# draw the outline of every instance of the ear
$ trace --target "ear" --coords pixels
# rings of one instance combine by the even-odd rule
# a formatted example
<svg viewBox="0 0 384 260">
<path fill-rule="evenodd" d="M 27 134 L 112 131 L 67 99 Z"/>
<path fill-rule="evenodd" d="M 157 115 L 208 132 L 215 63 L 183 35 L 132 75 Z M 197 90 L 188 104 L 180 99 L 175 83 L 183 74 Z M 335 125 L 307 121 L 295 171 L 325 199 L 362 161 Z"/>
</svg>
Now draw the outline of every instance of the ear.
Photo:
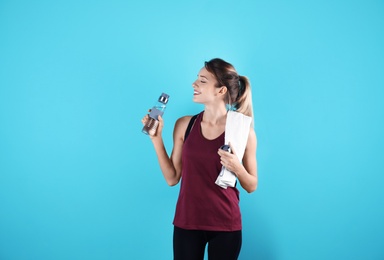
<svg viewBox="0 0 384 260">
<path fill-rule="evenodd" d="M 223 95 L 227 93 L 228 90 L 226 86 L 222 86 L 219 91 L 219 94 Z"/>
</svg>

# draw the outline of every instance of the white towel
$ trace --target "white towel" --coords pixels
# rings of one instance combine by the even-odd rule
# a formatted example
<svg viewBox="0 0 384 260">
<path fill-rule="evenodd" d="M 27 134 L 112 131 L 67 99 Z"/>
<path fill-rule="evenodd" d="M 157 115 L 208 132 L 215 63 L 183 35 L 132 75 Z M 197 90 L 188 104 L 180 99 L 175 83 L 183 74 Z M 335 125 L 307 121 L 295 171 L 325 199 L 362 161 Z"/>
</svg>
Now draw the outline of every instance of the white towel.
<svg viewBox="0 0 384 260">
<path fill-rule="evenodd" d="M 238 158 L 241 163 L 245 150 L 246 146 L 250 128 L 252 118 L 241 113 L 233 111 L 228 111 L 227 116 L 225 130 L 225 144 L 229 144 L 229 141 L 235 151 Z M 234 187 L 236 182 L 236 178 L 235 174 L 228 170 L 223 166 L 221 171 L 215 183 L 219 186 L 226 189 L 228 187 Z"/>
</svg>

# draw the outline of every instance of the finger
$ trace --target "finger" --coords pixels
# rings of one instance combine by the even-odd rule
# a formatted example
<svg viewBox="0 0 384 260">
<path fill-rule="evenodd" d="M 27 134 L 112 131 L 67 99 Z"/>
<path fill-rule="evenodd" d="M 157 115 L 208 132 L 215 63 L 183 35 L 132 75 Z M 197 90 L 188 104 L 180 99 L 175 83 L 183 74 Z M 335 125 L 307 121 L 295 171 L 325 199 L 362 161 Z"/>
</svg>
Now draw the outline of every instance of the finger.
<svg viewBox="0 0 384 260">
<path fill-rule="evenodd" d="M 220 149 L 218 149 L 218 153 L 220 157 L 224 157 L 228 156 L 228 152 L 224 150 Z"/>
<path fill-rule="evenodd" d="M 148 120 L 148 115 L 145 115 L 141 120 L 141 121 L 144 125 Z"/>
<path fill-rule="evenodd" d="M 224 161 L 221 157 L 220 163 L 224 166 L 226 165 L 225 159 Z"/>
<path fill-rule="evenodd" d="M 161 116 L 160 115 L 158 116 L 159 126 L 161 126 L 162 127 L 164 123 L 164 122 Z"/>
</svg>

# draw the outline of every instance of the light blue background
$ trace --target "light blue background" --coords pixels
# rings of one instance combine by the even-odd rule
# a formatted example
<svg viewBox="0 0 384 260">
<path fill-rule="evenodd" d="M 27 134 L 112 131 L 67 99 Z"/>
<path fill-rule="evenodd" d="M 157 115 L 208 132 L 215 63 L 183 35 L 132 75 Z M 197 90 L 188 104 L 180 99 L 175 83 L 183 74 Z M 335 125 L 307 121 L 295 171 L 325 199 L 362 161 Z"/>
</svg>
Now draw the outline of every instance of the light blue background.
<svg viewBox="0 0 384 260">
<path fill-rule="evenodd" d="M 165 115 L 164 137 L 167 149 L 171 151 L 173 125 L 179 116 L 201 112 L 202 106 L 192 102 L 192 83 L 205 60 L 220 56 L 234 64 L 240 74 L 249 76 L 252 82 L 256 132 L 258 140 L 259 188 L 250 195 L 241 189 L 241 201 L 244 229 L 244 241 L 240 259 L 306 260 L 311 259 L 384 259 L 384 158 L 383 154 L 384 82 L 384 1 L 374 1 L 280 1 L 223 0 L 201 1 L 45 1 L 1 0 L 0 5 L 0 260 L 37 259 L 172 259 L 172 222 L 179 186 L 169 188 L 161 175 L 150 140 L 141 131 L 141 118 L 163 91 L 171 96 Z"/>
</svg>

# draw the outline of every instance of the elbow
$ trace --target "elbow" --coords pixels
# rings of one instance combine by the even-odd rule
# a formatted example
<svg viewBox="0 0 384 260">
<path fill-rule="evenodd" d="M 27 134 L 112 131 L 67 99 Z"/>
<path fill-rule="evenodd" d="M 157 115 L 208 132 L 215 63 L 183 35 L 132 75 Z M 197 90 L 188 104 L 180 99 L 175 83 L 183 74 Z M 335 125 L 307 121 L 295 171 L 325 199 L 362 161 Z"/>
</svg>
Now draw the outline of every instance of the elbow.
<svg viewBox="0 0 384 260">
<path fill-rule="evenodd" d="M 246 191 L 249 193 L 254 193 L 252 192 L 256 191 L 257 187 L 257 181 L 255 184 L 247 188 Z"/>
<path fill-rule="evenodd" d="M 177 185 L 179 183 L 177 182 L 167 182 L 168 186 L 172 187 Z"/>
<path fill-rule="evenodd" d="M 179 182 L 179 180 L 177 179 L 173 179 L 171 180 L 167 180 L 167 182 L 168 186 L 172 187 L 177 185 Z"/>
<path fill-rule="evenodd" d="M 181 174 L 177 174 L 179 173 L 177 171 L 173 171 L 167 174 L 164 174 L 165 180 L 168 185 L 169 186 L 171 187 L 177 185 L 179 182 L 181 178 Z"/>
</svg>

